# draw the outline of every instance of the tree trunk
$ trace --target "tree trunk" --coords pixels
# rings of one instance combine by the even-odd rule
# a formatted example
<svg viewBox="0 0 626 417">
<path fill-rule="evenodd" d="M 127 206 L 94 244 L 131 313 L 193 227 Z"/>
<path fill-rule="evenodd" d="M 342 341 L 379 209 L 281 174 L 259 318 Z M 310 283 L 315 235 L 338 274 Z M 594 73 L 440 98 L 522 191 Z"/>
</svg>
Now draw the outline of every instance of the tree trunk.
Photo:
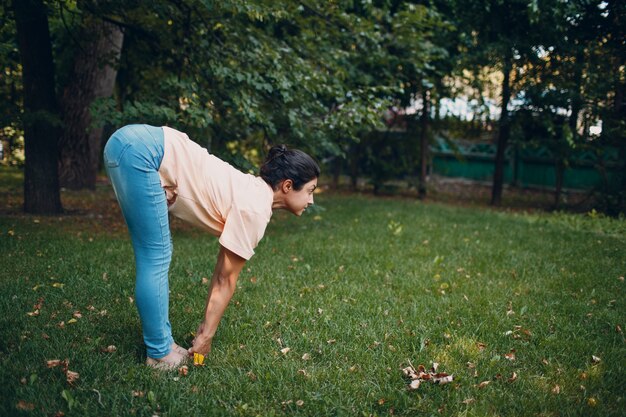
<svg viewBox="0 0 626 417">
<path fill-rule="evenodd" d="M 511 91 L 510 78 L 512 67 L 512 57 L 508 53 L 504 60 L 502 91 L 502 99 L 501 116 L 499 122 L 499 129 L 494 171 L 491 205 L 498 206 L 501 204 L 502 192 L 504 177 L 505 153 L 510 134 L 510 118 L 507 110 L 510 99 Z"/>
<path fill-rule="evenodd" d="M 22 66 L 23 78 L 24 115 L 23 116 L 26 163 L 24 177 L 24 211 L 28 213 L 43 214 L 57 214 L 62 212 L 59 188 L 57 163 L 58 159 L 58 143 L 61 132 L 59 111 L 55 91 L 55 78 L 51 44 L 46 8 L 41 0 L 13 0 L 13 7 L 15 14 L 17 37 Z"/>
<path fill-rule="evenodd" d="M 61 186 L 72 189 L 95 188 L 102 144 L 103 127 L 93 127 L 90 107 L 94 100 L 112 96 L 117 71 L 116 64 L 119 59 L 123 40 L 123 33 L 118 26 L 87 16 L 84 20 L 80 38 L 82 42 L 75 59 L 71 80 L 64 90 L 61 102 L 63 112 L 64 130 L 60 145 L 59 173 Z"/>
<path fill-rule="evenodd" d="M 422 95 L 423 107 L 420 119 L 420 170 L 418 190 L 418 198 L 422 200 L 426 198 L 427 190 L 426 186 L 429 150 L 429 144 L 428 135 L 430 112 L 430 95 L 428 90 L 424 90 Z"/>
</svg>

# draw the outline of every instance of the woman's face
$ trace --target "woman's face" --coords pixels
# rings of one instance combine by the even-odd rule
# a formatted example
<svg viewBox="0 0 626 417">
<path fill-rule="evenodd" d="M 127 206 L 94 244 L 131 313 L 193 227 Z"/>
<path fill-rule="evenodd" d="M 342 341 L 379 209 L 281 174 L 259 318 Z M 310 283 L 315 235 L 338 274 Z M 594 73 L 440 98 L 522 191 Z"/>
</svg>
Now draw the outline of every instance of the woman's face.
<svg viewBox="0 0 626 417">
<path fill-rule="evenodd" d="M 304 185 L 301 189 L 297 191 L 294 189 L 292 184 L 283 184 L 284 187 L 288 187 L 288 191 L 285 196 L 285 208 L 292 213 L 300 217 L 308 206 L 314 204 L 313 193 L 317 186 L 317 177 Z M 284 182 L 287 183 L 292 181 L 289 180 Z"/>
</svg>

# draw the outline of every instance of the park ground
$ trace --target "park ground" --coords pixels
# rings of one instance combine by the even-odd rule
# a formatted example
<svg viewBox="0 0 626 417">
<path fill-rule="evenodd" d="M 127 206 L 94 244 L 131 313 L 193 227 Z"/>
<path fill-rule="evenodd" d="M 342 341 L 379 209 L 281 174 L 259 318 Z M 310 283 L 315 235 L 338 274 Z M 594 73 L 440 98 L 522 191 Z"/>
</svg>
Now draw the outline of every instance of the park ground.
<svg viewBox="0 0 626 417">
<path fill-rule="evenodd" d="M 623 219 L 608 218 L 593 212 L 577 213 L 547 212 L 533 199 L 509 193 L 512 208 L 494 210 L 461 185 L 470 198 L 439 191 L 423 203 L 411 197 L 323 190 L 316 197 L 317 206 L 300 219 L 277 211 L 255 256 L 244 269 L 205 366 L 165 374 L 146 368 L 133 292 L 132 249 L 113 194 L 104 177 L 94 192 L 63 191 L 64 216 L 36 216 L 20 214 L 21 175 L 12 169 L 0 172 L 0 197 L 4 198 L 0 220 L 0 295 L 0 415 L 91 416 L 107 415 L 184 416 L 384 416 L 625 416 L 626 361 L 624 279 L 626 272 L 626 227 Z M 179 344 L 188 345 L 201 314 L 217 250 L 216 240 L 173 220 L 174 257 L 170 277 L 170 313 L 174 335 Z M 409 367 L 430 369 L 435 364 L 453 379 L 444 385 L 425 380 L 417 390 L 409 390 L 410 381 L 400 370 Z"/>
</svg>

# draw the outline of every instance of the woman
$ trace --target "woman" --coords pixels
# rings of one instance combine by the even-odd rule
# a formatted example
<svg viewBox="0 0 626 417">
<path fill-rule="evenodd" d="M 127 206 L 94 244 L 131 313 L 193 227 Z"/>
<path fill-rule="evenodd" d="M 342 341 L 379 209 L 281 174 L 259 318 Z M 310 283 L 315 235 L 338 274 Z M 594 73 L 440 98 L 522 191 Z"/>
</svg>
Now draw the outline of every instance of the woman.
<svg viewBox="0 0 626 417">
<path fill-rule="evenodd" d="M 144 341 L 147 348 L 147 364 L 160 369 L 174 369 L 194 353 L 207 354 L 221 318 L 234 292 L 239 273 L 261 239 L 274 209 L 286 209 L 299 217 L 312 202 L 320 171 L 319 167 L 309 155 L 297 150 L 288 150 L 284 145 L 272 147 L 260 171 L 260 177 L 242 173 L 209 153 L 181 132 L 167 127 L 155 127 L 147 125 L 130 125 L 117 130 L 107 142 L 104 152 L 105 165 L 130 233 L 136 264 L 136 303 L 141 321 Z M 219 237 L 220 249 L 208 294 L 203 318 L 190 348 L 186 350 L 174 342 L 168 317 L 168 274 L 172 251 L 169 226 L 168 212 Z"/>
</svg>

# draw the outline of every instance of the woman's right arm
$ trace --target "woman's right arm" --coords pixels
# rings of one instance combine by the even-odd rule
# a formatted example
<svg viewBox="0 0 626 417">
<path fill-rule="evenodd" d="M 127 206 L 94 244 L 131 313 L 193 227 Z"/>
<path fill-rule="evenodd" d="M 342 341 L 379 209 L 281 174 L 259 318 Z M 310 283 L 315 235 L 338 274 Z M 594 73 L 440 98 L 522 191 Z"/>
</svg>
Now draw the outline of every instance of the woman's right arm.
<svg viewBox="0 0 626 417">
<path fill-rule="evenodd" d="M 189 350 L 189 354 L 198 353 L 205 355 L 210 352 L 212 341 L 220 321 L 234 293 L 238 277 L 245 264 L 246 260 L 233 252 L 220 245 L 220 250 L 208 293 L 203 320 L 198 328 L 196 335 Z"/>
</svg>

